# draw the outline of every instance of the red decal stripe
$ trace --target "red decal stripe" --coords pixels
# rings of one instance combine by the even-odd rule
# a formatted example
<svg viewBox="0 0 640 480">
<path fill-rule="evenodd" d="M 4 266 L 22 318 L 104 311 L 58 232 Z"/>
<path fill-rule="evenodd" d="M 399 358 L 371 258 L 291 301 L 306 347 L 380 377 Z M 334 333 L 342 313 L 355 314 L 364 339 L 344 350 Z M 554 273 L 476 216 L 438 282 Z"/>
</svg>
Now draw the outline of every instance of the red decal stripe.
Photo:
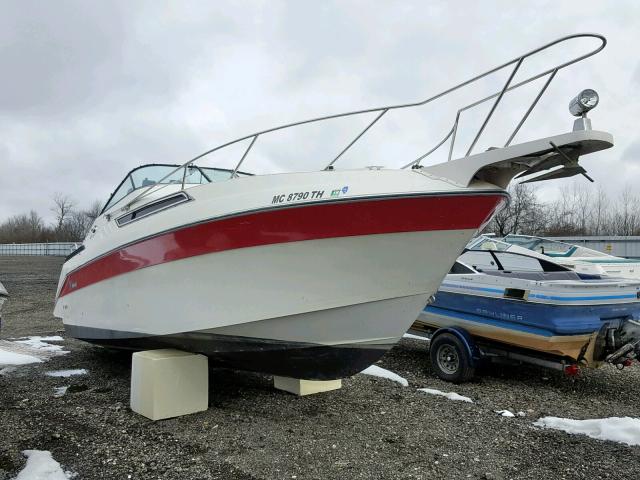
<svg viewBox="0 0 640 480">
<path fill-rule="evenodd" d="M 234 249 L 289 242 L 353 236 L 418 231 L 468 229 L 479 227 L 493 212 L 504 196 L 499 194 L 483 195 L 429 196 L 350 201 L 305 205 L 293 208 L 282 208 L 240 215 L 190 226 L 156 236 L 122 248 L 83 266 L 69 274 L 60 293 L 60 297 L 97 282 L 142 268 L 194 256 Z"/>
</svg>

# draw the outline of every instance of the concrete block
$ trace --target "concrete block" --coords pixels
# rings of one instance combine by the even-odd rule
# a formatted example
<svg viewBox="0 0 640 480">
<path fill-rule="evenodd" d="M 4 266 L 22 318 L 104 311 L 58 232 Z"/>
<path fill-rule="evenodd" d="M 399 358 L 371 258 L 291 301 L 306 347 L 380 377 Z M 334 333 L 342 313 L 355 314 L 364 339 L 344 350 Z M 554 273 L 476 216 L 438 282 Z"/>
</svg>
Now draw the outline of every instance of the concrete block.
<svg viewBox="0 0 640 480">
<path fill-rule="evenodd" d="M 206 410 L 208 406 L 208 360 L 206 356 L 172 349 L 160 349 L 133 353 L 131 379 L 131 393 L 130 406 L 133 411 L 153 420 L 157 420 L 184 415 Z"/>
<path fill-rule="evenodd" d="M 286 377 L 274 376 L 274 388 L 292 393 L 299 396 L 314 394 L 328 391 L 340 389 L 342 385 L 341 379 L 336 380 L 322 381 L 298 379 Z"/>
</svg>

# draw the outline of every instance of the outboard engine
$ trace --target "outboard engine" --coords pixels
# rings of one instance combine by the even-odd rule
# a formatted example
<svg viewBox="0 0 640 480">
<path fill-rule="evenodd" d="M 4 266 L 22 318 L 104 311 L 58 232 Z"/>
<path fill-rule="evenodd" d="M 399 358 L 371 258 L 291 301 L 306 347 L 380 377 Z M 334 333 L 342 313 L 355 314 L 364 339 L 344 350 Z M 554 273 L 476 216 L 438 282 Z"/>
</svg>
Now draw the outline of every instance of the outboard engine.
<svg viewBox="0 0 640 480">
<path fill-rule="evenodd" d="M 621 324 L 618 328 L 607 328 L 605 335 L 605 352 L 611 352 L 606 355 L 605 361 L 614 365 L 620 369 L 630 365 L 634 359 L 640 358 L 640 322 L 629 319 Z"/>
</svg>

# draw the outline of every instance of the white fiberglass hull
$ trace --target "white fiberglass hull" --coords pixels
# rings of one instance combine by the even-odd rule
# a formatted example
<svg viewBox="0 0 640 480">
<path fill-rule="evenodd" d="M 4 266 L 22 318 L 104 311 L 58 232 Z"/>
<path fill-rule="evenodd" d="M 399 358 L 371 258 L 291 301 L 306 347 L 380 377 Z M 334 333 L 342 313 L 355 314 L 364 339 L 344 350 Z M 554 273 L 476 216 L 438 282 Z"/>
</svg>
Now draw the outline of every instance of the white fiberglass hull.
<svg viewBox="0 0 640 480">
<path fill-rule="evenodd" d="M 552 260 L 562 265 L 572 269 L 580 273 L 606 275 L 612 277 L 636 280 L 640 280 L 640 262 L 623 259 L 618 259 L 610 262 L 605 260 L 595 259 L 586 257 L 582 258 L 574 258 L 570 257 L 566 258 L 552 257 Z"/>
<path fill-rule="evenodd" d="M 364 170 L 242 178 L 188 189 L 190 201 L 118 227 L 114 219 L 123 213 L 100 217 L 82 252 L 64 264 L 55 310 L 71 336 L 104 345 L 136 349 L 175 347 L 204 353 L 228 366 L 302 378 L 341 378 L 362 370 L 382 356 L 409 327 L 477 228 L 484 223 L 506 196 L 503 191 L 483 183 L 476 189 L 462 188 L 417 172 Z M 305 191 L 325 194 L 290 195 L 281 192 L 298 191 L 300 183 L 308 185 Z"/>
<path fill-rule="evenodd" d="M 396 343 L 437 288 L 450 264 L 473 231 L 417 232 L 317 240 L 242 249 L 193 257 L 138 270 L 86 287 L 63 307 L 66 329 L 72 336 L 106 345 L 133 348 L 154 348 L 169 346 L 197 351 L 216 357 L 223 363 L 242 368 L 305 378 L 338 378 L 356 373 L 375 361 Z"/>
</svg>

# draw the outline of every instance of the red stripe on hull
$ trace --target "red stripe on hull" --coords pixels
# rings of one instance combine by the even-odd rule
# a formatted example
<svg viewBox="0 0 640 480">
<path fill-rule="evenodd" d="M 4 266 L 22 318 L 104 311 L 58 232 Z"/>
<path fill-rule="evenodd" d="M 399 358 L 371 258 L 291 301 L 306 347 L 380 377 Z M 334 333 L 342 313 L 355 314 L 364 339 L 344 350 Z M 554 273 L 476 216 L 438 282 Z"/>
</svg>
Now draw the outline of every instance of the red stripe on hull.
<svg viewBox="0 0 640 480">
<path fill-rule="evenodd" d="M 293 208 L 282 208 L 240 215 L 185 227 L 143 240 L 106 255 L 83 266 L 69 274 L 60 293 L 60 297 L 106 279 L 146 267 L 194 256 L 234 249 L 289 242 L 366 235 L 422 231 L 476 229 L 488 219 L 504 196 L 499 194 L 485 195 L 464 195 L 430 196 L 351 201 L 305 205 Z"/>
</svg>

